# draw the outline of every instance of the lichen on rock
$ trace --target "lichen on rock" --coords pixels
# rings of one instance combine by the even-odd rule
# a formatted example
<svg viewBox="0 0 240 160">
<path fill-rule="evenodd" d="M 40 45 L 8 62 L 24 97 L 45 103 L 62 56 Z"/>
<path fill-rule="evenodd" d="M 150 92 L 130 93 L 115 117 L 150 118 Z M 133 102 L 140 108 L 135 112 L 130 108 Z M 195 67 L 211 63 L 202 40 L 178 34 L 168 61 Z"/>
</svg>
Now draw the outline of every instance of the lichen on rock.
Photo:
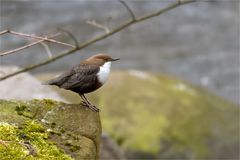
<svg viewBox="0 0 240 160">
<path fill-rule="evenodd" d="M 15 160 L 22 159 L 33 159 L 37 160 L 44 159 L 54 160 L 87 159 L 95 159 L 98 157 L 99 147 L 99 140 L 101 133 L 101 125 L 98 113 L 95 113 L 88 109 L 76 104 L 74 105 L 67 104 L 60 102 L 43 99 L 45 100 L 18 101 L 12 101 L 0 100 L 0 160 L 11 159 Z"/>
</svg>

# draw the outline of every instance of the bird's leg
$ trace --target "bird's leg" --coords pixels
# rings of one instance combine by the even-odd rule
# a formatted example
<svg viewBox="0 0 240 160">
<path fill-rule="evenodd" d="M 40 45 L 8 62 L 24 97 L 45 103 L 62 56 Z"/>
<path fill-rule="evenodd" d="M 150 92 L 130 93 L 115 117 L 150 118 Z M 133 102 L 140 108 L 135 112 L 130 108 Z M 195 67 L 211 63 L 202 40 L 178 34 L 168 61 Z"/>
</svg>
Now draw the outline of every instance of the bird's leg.
<svg viewBox="0 0 240 160">
<path fill-rule="evenodd" d="M 99 112 L 99 109 L 90 103 L 84 95 L 85 94 L 79 94 L 83 100 L 84 105 L 83 103 L 83 105 L 87 107 L 96 112 Z"/>
<path fill-rule="evenodd" d="M 91 104 L 87 98 L 86 98 L 84 94 L 82 95 L 88 104 L 91 105 Z"/>
<path fill-rule="evenodd" d="M 82 102 L 82 103 L 84 106 L 88 106 L 89 105 L 88 101 L 86 101 L 82 94 L 79 94 L 83 101 Z"/>
<path fill-rule="evenodd" d="M 85 96 L 84 94 L 82 95 L 84 99 L 85 99 L 88 104 L 90 108 L 91 109 L 97 112 L 99 112 L 99 109 L 95 106 L 91 104 Z"/>
<path fill-rule="evenodd" d="M 79 94 L 83 101 L 82 103 L 85 107 L 89 107 L 91 104 L 90 105 L 89 101 L 87 101 L 85 97 L 81 94 Z"/>
</svg>

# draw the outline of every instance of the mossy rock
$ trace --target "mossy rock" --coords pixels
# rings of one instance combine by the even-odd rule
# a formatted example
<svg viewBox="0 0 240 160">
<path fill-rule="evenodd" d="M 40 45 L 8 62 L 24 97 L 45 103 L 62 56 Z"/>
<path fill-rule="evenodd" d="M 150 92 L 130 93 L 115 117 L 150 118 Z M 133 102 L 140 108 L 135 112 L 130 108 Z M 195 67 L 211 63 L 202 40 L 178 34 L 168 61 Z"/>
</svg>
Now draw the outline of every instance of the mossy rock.
<svg viewBox="0 0 240 160">
<path fill-rule="evenodd" d="M 92 111 L 82 106 L 75 104 L 67 104 L 55 101 L 44 99 L 46 100 L 18 101 L 12 101 L 0 100 L 0 160 L 7 160 L 31 159 L 38 160 L 59 160 L 82 159 L 97 159 L 99 152 L 99 144 L 101 133 L 101 127 L 99 114 Z"/>
<path fill-rule="evenodd" d="M 235 158 L 238 156 L 239 142 L 238 128 L 237 124 L 239 115 L 239 107 L 214 95 L 205 89 L 197 86 L 192 85 L 182 80 L 166 75 L 157 75 L 149 73 L 137 71 L 127 71 L 123 72 L 113 72 L 111 75 L 107 84 L 95 93 L 91 94 L 89 98 L 97 104 L 101 110 L 101 117 L 103 128 L 112 137 L 124 148 L 130 158 L 143 158 L 144 156 L 152 158 L 231 158 Z M 77 100 L 76 95 L 70 93 L 66 95 L 67 92 L 61 90 L 60 93 L 64 92 L 64 97 L 71 101 Z M 137 155 L 131 153 L 137 153 L 140 157 L 133 157 Z"/>
</svg>

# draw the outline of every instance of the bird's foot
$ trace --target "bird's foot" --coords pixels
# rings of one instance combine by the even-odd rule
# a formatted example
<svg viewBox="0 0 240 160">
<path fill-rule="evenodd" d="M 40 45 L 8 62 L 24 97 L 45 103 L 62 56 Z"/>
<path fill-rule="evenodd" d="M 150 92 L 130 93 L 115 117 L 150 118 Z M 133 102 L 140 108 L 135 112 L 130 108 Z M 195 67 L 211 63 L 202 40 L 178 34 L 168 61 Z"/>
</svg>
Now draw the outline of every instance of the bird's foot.
<svg viewBox="0 0 240 160">
<path fill-rule="evenodd" d="M 83 101 L 81 104 L 82 105 L 90 109 L 95 112 L 99 112 L 100 110 L 95 106 L 91 104 L 89 104 Z"/>
</svg>

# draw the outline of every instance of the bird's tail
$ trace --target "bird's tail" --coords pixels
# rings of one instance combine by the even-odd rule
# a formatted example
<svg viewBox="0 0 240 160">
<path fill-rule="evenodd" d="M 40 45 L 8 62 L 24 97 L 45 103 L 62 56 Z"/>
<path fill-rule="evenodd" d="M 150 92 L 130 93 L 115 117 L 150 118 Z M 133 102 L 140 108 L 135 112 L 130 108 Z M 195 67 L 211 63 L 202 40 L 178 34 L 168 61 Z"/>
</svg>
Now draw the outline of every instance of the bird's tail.
<svg viewBox="0 0 240 160">
<path fill-rule="evenodd" d="M 56 83 L 54 79 L 52 80 L 47 81 L 40 83 L 43 85 L 55 85 Z"/>
<path fill-rule="evenodd" d="M 45 82 L 40 83 L 43 85 L 49 85 L 49 82 L 47 81 Z"/>
<path fill-rule="evenodd" d="M 42 82 L 41 85 L 49 85 L 48 81 L 44 82 Z"/>
</svg>

